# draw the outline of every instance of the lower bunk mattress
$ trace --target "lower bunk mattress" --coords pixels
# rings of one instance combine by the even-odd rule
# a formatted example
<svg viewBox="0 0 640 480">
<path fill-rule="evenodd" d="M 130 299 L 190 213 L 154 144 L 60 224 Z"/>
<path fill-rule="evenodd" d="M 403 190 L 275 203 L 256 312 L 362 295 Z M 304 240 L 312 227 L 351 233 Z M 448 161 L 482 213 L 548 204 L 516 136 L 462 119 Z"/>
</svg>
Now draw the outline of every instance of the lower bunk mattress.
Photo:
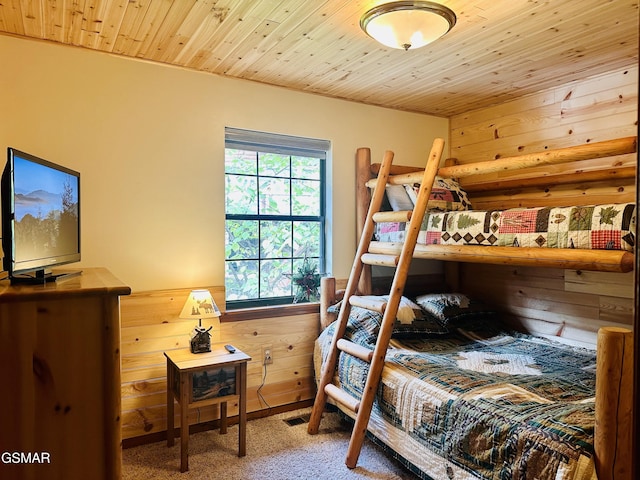
<svg viewBox="0 0 640 480">
<path fill-rule="evenodd" d="M 635 241 L 635 203 L 564 207 L 517 208 L 512 209 L 484 211 L 468 210 L 443 212 L 433 211 L 426 214 L 423 220 L 417 242 L 419 244 L 474 245 L 554 248 L 601 249 L 634 251 Z M 375 240 L 383 242 L 400 242 L 404 240 L 406 223 L 385 222 L 376 224 Z"/>
<path fill-rule="evenodd" d="M 593 440 L 595 417 L 595 351 L 503 329 L 499 324 L 485 318 L 456 327 L 447 333 L 417 338 L 392 339 L 369 425 L 369 434 L 422 479 L 596 479 Z M 334 382 L 357 398 L 361 397 L 368 364 L 348 355 L 341 355 Z M 368 314 L 353 306 L 346 337 L 372 349 L 376 340 L 368 325 Z M 322 332 L 316 343 L 314 358 L 317 378 L 330 346 L 335 322 Z M 344 408 L 345 415 L 353 417 L 353 413 Z"/>
</svg>

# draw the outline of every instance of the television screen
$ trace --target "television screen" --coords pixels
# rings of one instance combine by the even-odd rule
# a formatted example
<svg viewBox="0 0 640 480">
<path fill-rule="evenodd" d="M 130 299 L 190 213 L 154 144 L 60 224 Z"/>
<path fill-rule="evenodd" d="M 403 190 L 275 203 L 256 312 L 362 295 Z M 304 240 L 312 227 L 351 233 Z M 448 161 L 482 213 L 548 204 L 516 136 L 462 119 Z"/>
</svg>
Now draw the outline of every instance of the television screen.
<svg viewBox="0 0 640 480">
<path fill-rule="evenodd" d="M 53 266 L 80 261 L 80 174 L 73 170 L 9 147 L 7 164 L 3 174 L 1 194 L 2 208 L 2 241 L 4 253 L 4 269 L 8 271 L 11 278 L 15 280 L 20 273 L 24 278 L 34 277 L 41 279 L 51 273 L 47 270 Z"/>
</svg>

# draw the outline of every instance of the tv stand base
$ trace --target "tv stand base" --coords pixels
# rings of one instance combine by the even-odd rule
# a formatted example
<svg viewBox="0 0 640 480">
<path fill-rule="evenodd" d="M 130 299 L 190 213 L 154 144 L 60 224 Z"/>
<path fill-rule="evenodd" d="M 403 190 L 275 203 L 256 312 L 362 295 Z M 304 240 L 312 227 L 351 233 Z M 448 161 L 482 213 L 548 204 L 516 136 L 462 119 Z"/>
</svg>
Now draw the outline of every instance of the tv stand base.
<svg viewBox="0 0 640 480">
<path fill-rule="evenodd" d="M 82 270 L 73 270 L 75 271 L 59 272 L 52 272 L 38 271 L 33 274 L 28 274 L 11 276 L 10 279 L 11 284 L 18 285 L 35 285 L 61 281 L 74 277 L 81 274 Z"/>
</svg>

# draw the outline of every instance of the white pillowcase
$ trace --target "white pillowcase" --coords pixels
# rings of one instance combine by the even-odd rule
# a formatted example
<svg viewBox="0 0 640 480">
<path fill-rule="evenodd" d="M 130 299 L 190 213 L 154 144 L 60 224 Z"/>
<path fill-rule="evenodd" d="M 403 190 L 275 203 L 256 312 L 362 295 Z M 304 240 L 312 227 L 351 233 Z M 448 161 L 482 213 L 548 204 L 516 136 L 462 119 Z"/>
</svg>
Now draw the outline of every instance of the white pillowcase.
<svg viewBox="0 0 640 480">
<path fill-rule="evenodd" d="M 403 296 L 400 301 L 396 318 L 401 324 L 411 324 L 416 318 L 415 311 L 421 312 L 421 307 L 409 299 Z M 389 301 L 389 295 L 384 295 L 382 296 L 363 296 L 362 298 L 374 300 L 380 300 Z"/>
<path fill-rule="evenodd" d="M 388 201 L 393 211 L 404 211 L 413 210 L 414 206 L 412 201 L 408 193 L 403 185 L 387 185 L 385 188 Z"/>
<path fill-rule="evenodd" d="M 466 295 L 458 293 L 439 293 L 435 294 L 427 294 L 416 297 L 416 302 L 424 307 L 423 303 L 428 304 L 437 302 L 449 306 L 453 306 L 461 308 L 468 308 L 470 304 L 470 300 Z"/>
</svg>

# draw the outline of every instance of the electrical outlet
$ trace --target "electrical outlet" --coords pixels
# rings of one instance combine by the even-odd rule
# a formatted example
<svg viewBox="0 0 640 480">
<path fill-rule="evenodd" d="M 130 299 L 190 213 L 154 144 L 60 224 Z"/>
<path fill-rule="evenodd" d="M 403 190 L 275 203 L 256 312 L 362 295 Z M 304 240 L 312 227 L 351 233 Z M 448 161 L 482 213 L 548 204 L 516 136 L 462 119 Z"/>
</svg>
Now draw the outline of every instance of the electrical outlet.
<svg viewBox="0 0 640 480">
<path fill-rule="evenodd" d="M 263 364 L 272 364 L 273 362 L 272 351 L 272 347 L 270 346 L 264 346 L 263 349 Z"/>
</svg>

